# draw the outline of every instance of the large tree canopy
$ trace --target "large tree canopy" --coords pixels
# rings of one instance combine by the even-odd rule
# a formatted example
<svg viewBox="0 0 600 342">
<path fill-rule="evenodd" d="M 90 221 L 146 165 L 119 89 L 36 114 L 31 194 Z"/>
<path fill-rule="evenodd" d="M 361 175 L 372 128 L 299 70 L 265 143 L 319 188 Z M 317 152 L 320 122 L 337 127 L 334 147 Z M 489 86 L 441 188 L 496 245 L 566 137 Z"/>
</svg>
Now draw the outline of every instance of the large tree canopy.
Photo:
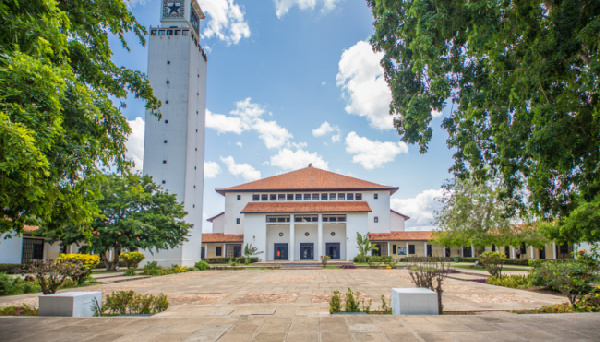
<svg viewBox="0 0 600 342">
<path fill-rule="evenodd" d="M 448 146 L 455 150 L 453 172 L 462 178 L 471 174 L 480 179 L 501 178 L 508 197 L 522 202 L 529 210 L 545 219 L 564 217 L 576 206 L 576 197 L 590 202 L 600 191 L 600 106 L 598 93 L 600 85 L 600 0 L 536 0 L 522 1 L 500 0 L 475 1 L 453 0 L 366 0 L 373 10 L 375 31 L 371 41 L 374 49 L 385 53 L 382 64 L 393 98 L 389 112 L 395 116 L 395 124 L 402 141 L 419 144 L 422 152 L 426 151 L 432 135 L 431 122 L 431 109 L 440 111 L 450 97 L 454 111 L 442 122 L 449 135 Z M 520 199 L 521 189 L 528 189 L 527 196 Z"/>
<path fill-rule="evenodd" d="M 146 78 L 142 73 L 117 66 L 111 61 L 112 53 L 108 43 L 108 35 L 120 36 L 123 47 L 128 48 L 123 35 L 131 31 L 144 43 L 145 29 L 134 18 L 122 0 L 0 0 L 0 119 L 0 233 L 10 231 L 22 232 L 24 223 L 30 219 L 54 229 L 68 223 L 74 225 L 92 222 L 95 204 L 85 200 L 86 181 L 93 179 L 101 165 L 116 164 L 119 169 L 126 169 L 128 164 L 123 155 L 125 151 L 124 143 L 130 130 L 126 120 L 110 99 L 123 99 L 129 93 L 146 101 L 148 110 L 156 110 L 159 105 Z"/>
<path fill-rule="evenodd" d="M 95 182 L 88 193 L 93 193 L 100 211 L 98 216 L 92 224 L 92 234 L 80 227 L 68 225 L 61 229 L 43 233 L 54 241 L 60 241 L 64 245 L 86 243 L 85 249 L 101 256 L 109 269 L 114 269 L 118 264 L 121 249 L 131 249 L 144 248 L 157 250 L 176 247 L 186 240 L 191 226 L 182 220 L 186 214 L 181 203 L 177 201 L 176 195 L 165 192 L 155 184 L 150 176 L 128 175 L 120 176 L 112 174 L 95 177 Z M 114 251 L 112 260 L 108 260 L 107 253 L 110 249 Z"/>
<path fill-rule="evenodd" d="M 546 240 L 535 227 L 525 224 L 515 224 L 512 220 L 514 211 L 513 202 L 502 198 L 503 189 L 499 186 L 499 181 L 478 182 L 471 178 L 461 179 L 457 178 L 447 184 L 444 196 L 440 199 L 443 204 L 442 210 L 434 213 L 436 225 L 441 229 L 433 233 L 433 239 L 436 244 L 446 247 L 459 246 L 489 247 L 493 245 L 500 247 L 513 246 L 519 246 L 523 243 L 536 246 L 543 246 Z"/>
</svg>

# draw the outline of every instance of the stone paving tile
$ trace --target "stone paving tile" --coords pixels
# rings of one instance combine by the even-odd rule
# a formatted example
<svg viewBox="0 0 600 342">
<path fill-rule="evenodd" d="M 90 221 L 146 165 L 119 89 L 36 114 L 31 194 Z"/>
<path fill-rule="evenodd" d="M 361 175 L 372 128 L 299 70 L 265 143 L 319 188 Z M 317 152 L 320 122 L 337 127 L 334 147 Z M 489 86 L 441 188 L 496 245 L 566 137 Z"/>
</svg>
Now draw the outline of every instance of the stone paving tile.
<svg viewBox="0 0 600 342">
<path fill-rule="evenodd" d="M 250 332 L 228 332 L 224 334 L 217 340 L 220 342 L 247 342 L 251 341 L 254 335 L 254 333 Z"/>
<path fill-rule="evenodd" d="M 318 341 L 319 339 L 319 332 L 317 331 L 291 331 L 289 332 L 288 332 L 286 341 L 289 342 L 307 342 Z"/>
<path fill-rule="evenodd" d="M 416 334 L 424 341 L 427 342 L 436 342 L 453 341 L 453 340 L 450 336 L 443 332 L 418 331 Z"/>
<path fill-rule="evenodd" d="M 260 332 L 254 336 L 252 340 L 252 341 L 261 342 L 277 342 L 284 341 L 286 336 L 286 332 Z"/>
<path fill-rule="evenodd" d="M 411 332 L 400 332 L 398 333 L 385 333 L 385 335 L 389 341 L 399 341 L 406 342 L 421 341 L 421 339 Z"/>
<path fill-rule="evenodd" d="M 383 333 L 371 332 L 353 332 L 352 334 L 351 332 L 352 341 L 361 342 L 366 342 L 370 341 L 377 342 L 382 342 L 387 341 L 387 339 Z"/>
<path fill-rule="evenodd" d="M 327 331 L 325 332 L 321 331 L 320 336 L 320 341 L 323 342 L 336 342 L 347 341 L 351 341 L 351 335 L 346 331 L 341 332 L 335 331 Z"/>
</svg>

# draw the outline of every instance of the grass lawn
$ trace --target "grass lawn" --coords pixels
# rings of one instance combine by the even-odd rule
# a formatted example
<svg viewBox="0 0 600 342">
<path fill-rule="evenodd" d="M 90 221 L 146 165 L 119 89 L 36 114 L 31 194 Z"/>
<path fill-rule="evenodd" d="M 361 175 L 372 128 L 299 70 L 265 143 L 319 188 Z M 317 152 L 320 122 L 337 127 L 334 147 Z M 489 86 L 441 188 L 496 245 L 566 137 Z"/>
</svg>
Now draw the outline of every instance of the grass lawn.
<svg viewBox="0 0 600 342">
<path fill-rule="evenodd" d="M 453 268 L 468 270 L 477 271 L 486 271 L 485 268 L 473 268 L 472 265 L 468 264 L 451 264 L 450 267 Z M 519 267 L 511 265 L 510 267 L 504 267 L 502 271 L 529 271 L 529 268 L 521 267 Z"/>
</svg>

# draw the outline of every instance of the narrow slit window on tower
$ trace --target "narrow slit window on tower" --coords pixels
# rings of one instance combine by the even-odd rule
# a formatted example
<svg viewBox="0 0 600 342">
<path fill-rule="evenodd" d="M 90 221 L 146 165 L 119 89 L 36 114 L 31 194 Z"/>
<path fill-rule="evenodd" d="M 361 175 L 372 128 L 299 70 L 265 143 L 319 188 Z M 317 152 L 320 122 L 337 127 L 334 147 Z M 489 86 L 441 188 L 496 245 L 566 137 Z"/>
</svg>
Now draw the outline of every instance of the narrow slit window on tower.
<svg viewBox="0 0 600 342">
<path fill-rule="evenodd" d="M 167 30 L 167 35 L 173 35 L 173 30 Z"/>
<path fill-rule="evenodd" d="M 162 184 L 166 184 L 166 180 L 162 180 Z"/>
<path fill-rule="evenodd" d="M 167 164 L 167 160 L 163 160 L 163 164 Z"/>
<path fill-rule="evenodd" d="M 195 204 L 193 204 L 192 207 L 195 208 Z"/>
<path fill-rule="evenodd" d="M 164 140 L 164 143 L 167 144 L 168 142 L 168 140 Z"/>
<path fill-rule="evenodd" d="M 196 147 L 195 149 L 196 153 L 198 149 Z"/>
<path fill-rule="evenodd" d="M 166 84 L 169 84 L 170 83 L 168 79 L 166 82 Z"/>
<path fill-rule="evenodd" d="M 170 63 L 170 61 L 167 61 L 168 66 Z"/>
<path fill-rule="evenodd" d="M 165 121 L 165 124 L 167 124 L 169 123 L 168 119 L 165 119 L 164 123 Z"/>
<path fill-rule="evenodd" d="M 175 30 L 174 33 L 174 35 L 180 35 L 180 30 Z"/>
<path fill-rule="evenodd" d="M 195 171 L 197 169 L 195 165 L 194 168 Z"/>
</svg>

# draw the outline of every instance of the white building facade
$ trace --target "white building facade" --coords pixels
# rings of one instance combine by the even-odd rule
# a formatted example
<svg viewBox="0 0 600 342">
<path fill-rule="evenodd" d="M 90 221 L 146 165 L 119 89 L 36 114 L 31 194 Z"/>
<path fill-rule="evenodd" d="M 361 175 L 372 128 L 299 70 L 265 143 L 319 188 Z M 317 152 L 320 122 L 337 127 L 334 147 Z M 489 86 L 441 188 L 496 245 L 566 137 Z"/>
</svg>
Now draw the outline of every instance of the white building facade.
<svg viewBox="0 0 600 342">
<path fill-rule="evenodd" d="M 154 181 L 183 202 L 185 210 L 188 214 L 184 220 L 193 225 L 188 240 L 179 247 L 152 253 L 148 250 L 144 251 L 147 261 L 157 261 L 159 265 L 168 266 L 175 264 L 190 266 L 201 259 L 204 155 L 207 57 L 200 43 L 200 20 L 204 19 L 204 14 L 197 0 L 161 0 L 161 26 L 149 28 L 148 76 L 155 95 L 162 103 L 160 119 L 147 111 L 145 119 L 144 163 L 143 172 L 153 177 Z"/>
<path fill-rule="evenodd" d="M 204 247 L 206 257 L 235 257 L 231 253 L 227 253 L 227 244 L 220 245 L 215 237 L 222 236 L 224 241 L 236 241 L 232 237 L 237 236 L 241 245 L 250 244 L 265 252 L 260 257 L 264 260 L 319 260 L 321 256 L 326 255 L 332 259 L 351 260 L 358 255 L 357 242 L 357 233 L 363 236 L 373 233 L 388 233 L 392 230 L 404 230 L 404 220 L 409 218 L 390 211 L 390 196 L 399 188 L 385 186 L 315 168 L 311 166 L 281 175 L 267 178 L 230 188 L 217 189 L 216 191 L 225 197 L 225 212 L 212 217 L 209 221 L 213 223 L 213 234 L 207 234 L 219 249 L 216 255 L 207 243 Z"/>
</svg>

